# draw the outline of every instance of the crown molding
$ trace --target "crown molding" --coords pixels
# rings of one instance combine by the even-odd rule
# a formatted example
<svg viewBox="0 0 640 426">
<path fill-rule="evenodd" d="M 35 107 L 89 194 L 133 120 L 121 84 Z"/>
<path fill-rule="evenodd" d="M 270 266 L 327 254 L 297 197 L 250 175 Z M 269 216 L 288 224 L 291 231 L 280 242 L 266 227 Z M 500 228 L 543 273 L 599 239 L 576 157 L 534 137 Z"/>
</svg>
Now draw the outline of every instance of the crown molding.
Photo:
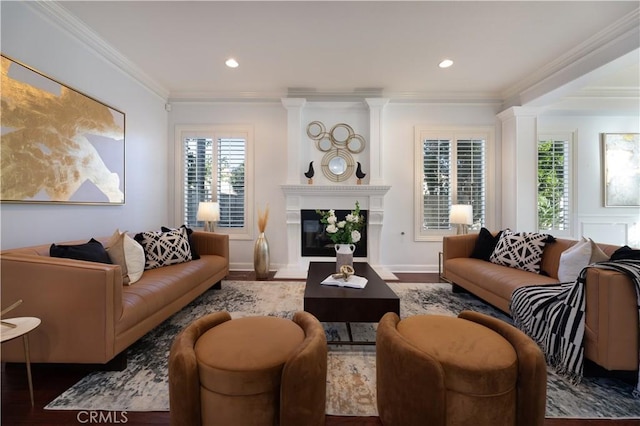
<svg viewBox="0 0 640 426">
<path fill-rule="evenodd" d="M 70 13 L 63 7 L 54 1 L 46 1 L 39 0 L 24 2 L 37 12 L 81 42 L 113 65 L 138 82 L 150 91 L 166 101 L 169 96 L 169 90 L 164 87 L 152 78 L 119 52 L 106 42 L 96 33 L 80 20 Z"/>
<path fill-rule="evenodd" d="M 598 87 L 594 86 L 580 90 L 571 95 L 566 97 L 567 99 L 576 98 L 590 98 L 599 99 L 603 98 L 616 99 L 640 99 L 640 87 Z"/>
<path fill-rule="evenodd" d="M 640 47 L 640 29 L 638 25 L 640 18 L 640 7 L 636 9 L 594 35 L 563 55 L 503 92 L 500 97 L 505 100 L 505 105 L 514 104 L 522 104 L 544 92 L 549 92 L 585 74 L 599 67 Z"/>
<path fill-rule="evenodd" d="M 361 102 L 367 99 L 387 99 L 393 103 L 422 104 L 471 105 L 500 105 L 502 100 L 497 93 L 485 92 L 474 93 L 470 92 L 389 92 L 384 91 L 376 92 L 376 96 L 369 96 L 370 93 L 359 93 L 351 91 L 319 91 L 305 92 L 305 97 L 301 92 L 297 92 L 292 96 L 291 92 L 286 91 L 278 92 L 251 92 L 247 91 L 241 92 L 228 92 L 205 91 L 201 92 L 170 92 L 169 102 L 184 103 L 188 102 L 197 103 L 222 102 L 280 102 L 282 98 L 292 99 L 303 98 L 310 102 Z"/>
<path fill-rule="evenodd" d="M 239 92 L 171 92 L 151 77 L 109 44 L 90 28 L 55 1 L 38 0 L 25 2 L 36 11 L 94 51 L 100 56 L 166 102 L 192 102 L 196 103 L 225 102 L 279 102 L 283 98 L 304 97 L 308 100 L 345 102 L 378 97 L 388 98 L 394 104 L 496 105 L 504 107 L 523 104 L 555 89 L 594 69 L 613 59 L 612 55 L 621 56 L 635 48 L 640 48 L 640 7 L 633 11 L 568 52 L 501 93 L 482 92 L 476 93 L 444 92 L 387 92 L 380 88 L 367 88 L 350 91 L 325 91 L 321 92 L 306 88 L 290 88 L 286 90 L 270 92 L 247 91 Z M 588 96 L 600 95 L 618 97 L 637 96 L 637 91 L 622 95 L 623 88 L 614 90 L 592 90 Z"/>
</svg>

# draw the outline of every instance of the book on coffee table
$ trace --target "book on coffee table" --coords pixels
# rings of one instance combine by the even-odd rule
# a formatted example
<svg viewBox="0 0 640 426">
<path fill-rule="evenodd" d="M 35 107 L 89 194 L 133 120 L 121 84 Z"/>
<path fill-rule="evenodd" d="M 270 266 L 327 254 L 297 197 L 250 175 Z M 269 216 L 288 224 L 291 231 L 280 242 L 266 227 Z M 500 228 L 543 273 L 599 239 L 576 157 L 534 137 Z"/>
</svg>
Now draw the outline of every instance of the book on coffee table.
<svg viewBox="0 0 640 426">
<path fill-rule="evenodd" d="M 355 288 L 362 289 L 365 287 L 368 281 L 367 278 L 355 275 L 351 275 L 347 281 L 343 278 L 334 278 L 333 275 L 329 275 L 326 279 L 321 282 L 321 284 L 326 285 L 330 285 L 334 286 Z"/>
</svg>

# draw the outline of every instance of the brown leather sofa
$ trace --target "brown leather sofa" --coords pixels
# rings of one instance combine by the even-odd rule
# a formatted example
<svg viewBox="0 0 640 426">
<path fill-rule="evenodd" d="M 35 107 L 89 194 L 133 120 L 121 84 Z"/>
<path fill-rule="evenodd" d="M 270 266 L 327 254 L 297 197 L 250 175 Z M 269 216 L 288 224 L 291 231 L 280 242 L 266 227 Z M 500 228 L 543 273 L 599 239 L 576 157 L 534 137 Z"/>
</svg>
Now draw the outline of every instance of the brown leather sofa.
<svg viewBox="0 0 640 426">
<path fill-rule="evenodd" d="M 635 289 L 632 280 L 622 273 L 594 268 L 590 268 L 587 273 L 586 284 L 586 292 L 585 357 L 608 370 L 638 370 L 638 314 Z M 556 243 L 546 244 L 542 257 L 541 270 L 548 275 L 534 273 L 498 265 L 482 260 L 470 257 L 476 244 L 477 234 L 448 236 L 443 239 L 443 278 L 465 289 L 508 314 L 512 291 L 522 286 L 558 283 L 558 269 L 561 253 L 578 241 L 557 238 Z M 597 244 L 608 256 L 620 247 L 613 245 Z"/>
<path fill-rule="evenodd" d="M 31 362 L 103 364 L 107 363 L 148 332 L 214 285 L 219 288 L 221 280 L 229 273 L 229 235 L 194 231 L 191 242 L 200 255 L 200 259 L 144 271 L 140 280 L 129 286 L 124 285 L 120 265 L 49 257 L 50 244 L 9 250 L 0 253 L 1 271 L 1 298 L 3 306 L 22 298 L 23 303 L 11 312 L 11 317 L 32 316 L 42 319 L 41 325 L 29 334 Z M 2 344 L 2 362 L 24 362 L 24 350 L 19 340 Z M 105 244 L 111 237 L 95 238 Z"/>
</svg>

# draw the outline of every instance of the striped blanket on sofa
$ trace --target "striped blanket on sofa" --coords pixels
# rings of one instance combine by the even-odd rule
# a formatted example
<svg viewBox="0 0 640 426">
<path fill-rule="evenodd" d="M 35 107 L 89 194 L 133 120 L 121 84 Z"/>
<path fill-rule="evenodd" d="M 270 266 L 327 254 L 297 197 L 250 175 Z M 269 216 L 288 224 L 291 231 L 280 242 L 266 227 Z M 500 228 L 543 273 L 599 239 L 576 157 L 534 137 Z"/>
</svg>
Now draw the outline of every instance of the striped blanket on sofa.
<svg viewBox="0 0 640 426">
<path fill-rule="evenodd" d="M 514 324 L 539 344 L 545 354 L 548 364 L 555 368 L 558 373 L 567 376 L 575 383 L 581 380 L 583 373 L 584 350 L 583 343 L 585 324 L 585 281 L 588 268 L 598 268 L 618 271 L 630 276 L 635 285 L 639 309 L 640 311 L 640 260 L 617 260 L 592 264 L 583 269 L 575 282 L 550 285 L 520 287 L 513 292 L 510 307 Z M 633 396 L 640 398 L 640 375 Z"/>
</svg>

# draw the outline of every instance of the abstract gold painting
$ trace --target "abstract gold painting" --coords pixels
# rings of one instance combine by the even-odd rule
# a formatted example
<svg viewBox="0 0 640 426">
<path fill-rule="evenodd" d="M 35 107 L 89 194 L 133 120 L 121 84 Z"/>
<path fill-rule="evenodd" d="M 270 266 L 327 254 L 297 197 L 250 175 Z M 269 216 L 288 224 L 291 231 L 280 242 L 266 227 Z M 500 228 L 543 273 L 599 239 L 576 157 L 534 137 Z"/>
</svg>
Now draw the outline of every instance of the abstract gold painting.
<svg viewBox="0 0 640 426">
<path fill-rule="evenodd" d="M 0 91 L 1 97 L 0 122 L 1 126 L 0 147 L 0 194 L 2 202 L 96 204 L 125 204 L 125 114 L 48 77 L 41 73 L 2 54 Z"/>
<path fill-rule="evenodd" d="M 605 207 L 640 207 L 640 133 L 603 133 L 602 137 L 604 161 L 604 189 Z"/>
</svg>

